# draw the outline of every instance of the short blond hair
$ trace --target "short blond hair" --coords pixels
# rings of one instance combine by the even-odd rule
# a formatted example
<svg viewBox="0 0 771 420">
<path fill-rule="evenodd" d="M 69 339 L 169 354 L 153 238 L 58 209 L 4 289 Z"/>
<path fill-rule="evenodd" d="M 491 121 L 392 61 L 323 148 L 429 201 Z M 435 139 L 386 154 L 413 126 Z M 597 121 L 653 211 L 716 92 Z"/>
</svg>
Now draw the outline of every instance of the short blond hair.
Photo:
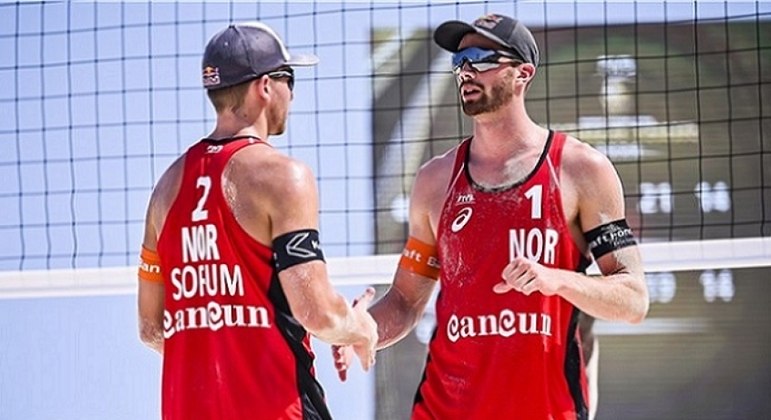
<svg viewBox="0 0 771 420">
<path fill-rule="evenodd" d="M 225 111 L 234 111 L 242 106 L 248 90 L 254 79 L 232 86 L 220 89 L 208 90 L 207 94 L 217 113 Z"/>
</svg>

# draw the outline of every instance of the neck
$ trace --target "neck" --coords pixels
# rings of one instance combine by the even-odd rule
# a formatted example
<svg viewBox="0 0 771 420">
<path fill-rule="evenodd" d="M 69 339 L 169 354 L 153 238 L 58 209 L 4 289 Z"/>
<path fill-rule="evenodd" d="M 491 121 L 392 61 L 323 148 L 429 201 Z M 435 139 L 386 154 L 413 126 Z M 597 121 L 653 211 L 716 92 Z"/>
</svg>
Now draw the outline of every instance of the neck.
<svg viewBox="0 0 771 420">
<path fill-rule="evenodd" d="M 236 112 L 228 111 L 217 114 L 216 128 L 206 137 L 214 139 L 242 136 L 254 136 L 264 141 L 268 141 L 268 125 L 264 113 L 260 113 L 257 118 L 249 118 L 245 115 L 241 115 Z"/>
<path fill-rule="evenodd" d="M 541 149 L 546 141 L 548 130 L 538 125 L 528 116 L 523 103 L 519 101 L 513 101 L 507 106 L 502 107 L 494 112 L 474 116 L 473 143 L 473 153 L 480 157 L 508 159 L 512 156 L 524 153 L 534 148 Z"/>
</svg>

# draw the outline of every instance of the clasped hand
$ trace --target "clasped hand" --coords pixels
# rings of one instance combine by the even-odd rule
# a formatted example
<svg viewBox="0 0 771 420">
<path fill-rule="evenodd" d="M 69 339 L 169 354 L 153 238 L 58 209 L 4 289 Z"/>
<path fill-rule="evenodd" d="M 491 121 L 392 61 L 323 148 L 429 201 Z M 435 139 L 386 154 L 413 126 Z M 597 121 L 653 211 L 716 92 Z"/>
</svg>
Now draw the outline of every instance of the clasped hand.
<svg viewBox="0 0 771 420">
<path fill-rule="evenodd" d="M 377 325 L 367 310 L 371 303 L 375 295 L 375 290 L 371 287 L 366 289 L 364 293 L 353 301 L 353 309 L 363 320 L 367 330 L 365 334 L 368 339 L 359 343 L 350 345 L 332 345 L 332 354 L 335 368 L 341 381 L 347 380 L 347 371 L 353 359 L 354 355 L 358 357 L 363 370 L 368 371 L 375 363 L 376 346 L 378 341 Z"/>
</svg>

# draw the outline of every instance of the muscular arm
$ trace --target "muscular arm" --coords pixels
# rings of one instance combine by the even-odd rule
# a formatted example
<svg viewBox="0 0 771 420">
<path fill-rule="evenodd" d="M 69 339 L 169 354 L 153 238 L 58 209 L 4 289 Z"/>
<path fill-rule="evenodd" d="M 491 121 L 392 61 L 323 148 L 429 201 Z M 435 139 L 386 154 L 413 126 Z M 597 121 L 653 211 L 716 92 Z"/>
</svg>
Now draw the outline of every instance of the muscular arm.
<svg viewBox="0 0 771 420">
<path fill-rule="evenodd" d="M 138 321 L 140 338 L 143 343 L 159 353 L 163 354 L 164 339 L 163 334 L 164 292 L 164 283 L 138 279 Z M 176 197 L 181 179 L 181 171 L 183 167 L 184 157 L 181 157 L 171 165 L 167 171 L 161 177 L 150 198 L 146 214 L 143 247 L 151 251 L 157 251 L 157 245 L 158 235 L 162 227 L 171 202 Z"/>
<path fill-rule="evenodd" d="M 374 341 L 375 325 L 365 309 L 369 301 L 363 303 L 365 308 L 352 308 L 341 295 L 335 291 L 327 275 L 326 264 L 318 259 L 290 267 L 281 271 L 278 276 L 293 315 L 307 331 L 324 341 L 333 344 L 360 344 Z M 305 165 L 281 155 L 269 170 L 273 176 L 269 196 L 270 207 L 269 214 L 272 228 L 271 235 L 273 239 L 285 233 L 303 229 L 318 229 L 318 197 L 315 181 L 312 173 Z"/>
<path fill-rule="evenodd" d="M 499 294 L 514 290 L 528 295 L 536 291 L 548 296 L 558 294 L 589 315 L 600 319 L 636 323 L 642 322 L 647 313 L 649 304 L 646 284 L 638 248 L 634 245 L 612 251 L 596 260 L 602 276 L 588 276 L 567 270 L 544 267 L 523 257 L 516 257 L 502 272 L 503 282 L 493 289 Z M 625 217 L 622 187 L 616 171 L 606 157 L 588 146 L 574 144 L 571 150 L 567 149 L 563 156 L 570 156 L 563 165 L 562 179 L 563 199 L 568 193 L 566 202 L 575 202 L 577 207 L 575 222 L 571 223 L 578 242 L 585 245 L 580 233 Z"/>
<path fill-rule="evenodd" d="M 377 345 L 378 350 L 389 346 L 401 340 L 415 327 L 424 311 L 437 281 L 400 268 L 396 272 L 394 282 L 385 295 L 372 306 L 369 311 L 377 323 L 379 339 Z"/>
<path fill-rule="evenodd" d="M 633 323 L 640 323 L 647 314 L 649 303 L 648 294 L 638 247 L 633 245 L 607 253 L 596 260 L 602 276 L 584 276 L 578 281 L 565 281 L 559 293 L 584 312 L 597 318 L 608 320 L 621 320 Z M 615 169 L 607 158 L 594 150 L 582 144 L 586 158 L 581 170 L 581 176 L 572 176 L 578 196 L 578 219 L 583 233 L 609 222 L 625 218 L 624 199 L 622 185 Z"/>
<path fill-rule="evenodd" d="M 164 283 L 145 280 L 140 278 L 138 282 L 138 317 L 139 333 L 141 341 L 147 346 L 163 355 L 163 346 L 164 342 L 163 333 L 164 287 Z M 157 236 L 154 222 L 155 200 L 151 197 L 150 203 L 147 213 L 143 246 L 149 250 L 155 251 L 157 247 Z"/>
<path fill-rule="evenodd" d="M 164 342 L 163 331 L 164 290 L 163 283 L 140 280 L 138 288 L 139 316 L 139 332 L 141 341 L 150 348 L 163 355 Z"/>
<path fill-rule="evenodd" d="M 613 321 L 624 321 L 632 323 L 640 323 L 645 317 L 649 308 L 648 295 L 637 247 L 633 246 L 612 252 L 600 258 L 597 262 L 603 276 L 588 276 L 573 272 L 563 271 L 557 292 L 584 312 L 596 318 Z"/>
<path fill-rule="evenodd" d="M 164 287 L 163 282 L 154 282 L 139 278 L 138 283 L 138 319 L 140 340 L 146 345 L 162 355 L 164 342 L 163 333 Z M 158 189 L 156 188 L 151 197 L 148 207 L 145 223 L 145 229 L 143 247 L 151 251 L 157 251 L 157 230 L 155 225 L 158 202 Z"/>
<path fill-rule="evenodd" d="M 399 341 L 414 328 L 424 311 L 436 284 L 437 280 L 412 272 L 402 268 L 398 268 L 392 285 L 385 295 L 370 308 L 370 312 L 378 325 L 379 340 L 377 347 L 379 349 L 387 347 Z M 409 216 L 409 235 L 423 242 L 433 246 L 436 242 L 435 235 L 430 216 L 431 207 L 437 199 L 441 200 L 442 195 L 437 195 L 437 191 L 443 192 L 441 185 L 446 185 L 446 180 L 442 176 L 442 163 L 438 161 L 432 161 L 422 168 L 417 175 L 411 194 Z"/>
<path fill-rule="evenodd" d="M 157 251 L 158 245 L 158 236 L 163 226 L 172 201 L 176 198 L 182 177 L 182 170 L 184 166 L 184 155 L 174 162 L 162 176 L 153 190 L 147 209 L 147 213 L 145 217 L 145 232 L 142 246 L 153 252 Z M 139 320 L 139 337 L 145 345 L 163 355 L 163 330 L 164 288 L 163 282 L 157 282 L 140 279 L 137 294 L 137 301 Z"/>
</svg>

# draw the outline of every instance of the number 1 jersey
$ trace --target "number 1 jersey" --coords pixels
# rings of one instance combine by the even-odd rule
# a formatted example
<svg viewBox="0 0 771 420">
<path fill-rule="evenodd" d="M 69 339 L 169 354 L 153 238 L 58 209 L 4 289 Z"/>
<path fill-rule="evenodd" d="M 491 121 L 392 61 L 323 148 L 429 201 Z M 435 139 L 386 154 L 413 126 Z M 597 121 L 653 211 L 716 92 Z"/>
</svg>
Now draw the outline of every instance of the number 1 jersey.
<svg viewBox="0 0 771 420">
<path fill-rule="evenodd" d="M 505 188 L 489 190 L 476 186 L 470 176 L 467 167 L 471 138 L 458 145 L 453 172 L 438 226 L 437 246 L 441 267 L 441 286 L 436 305 L 437 328 L 429 344 L 429 352 L 423 378 L 418 388 L 412 419 L 581 419 L 587 416 L 586 382 L 577 327 L 578 309 L 558 295 L 548 297 L 536 292 L 528 296 L 513 290 L 503 294 L 494 293 L 493 287 L 502 281 L 503 268 L 516 256 L 524 256 L 545 266 L 583 272 L 587 262 L 572 239 L 565 220 L 561 199 L 559 173 L 565 134 L 551 132 L 536 168 L 524 180 Z"/>
</svg>

